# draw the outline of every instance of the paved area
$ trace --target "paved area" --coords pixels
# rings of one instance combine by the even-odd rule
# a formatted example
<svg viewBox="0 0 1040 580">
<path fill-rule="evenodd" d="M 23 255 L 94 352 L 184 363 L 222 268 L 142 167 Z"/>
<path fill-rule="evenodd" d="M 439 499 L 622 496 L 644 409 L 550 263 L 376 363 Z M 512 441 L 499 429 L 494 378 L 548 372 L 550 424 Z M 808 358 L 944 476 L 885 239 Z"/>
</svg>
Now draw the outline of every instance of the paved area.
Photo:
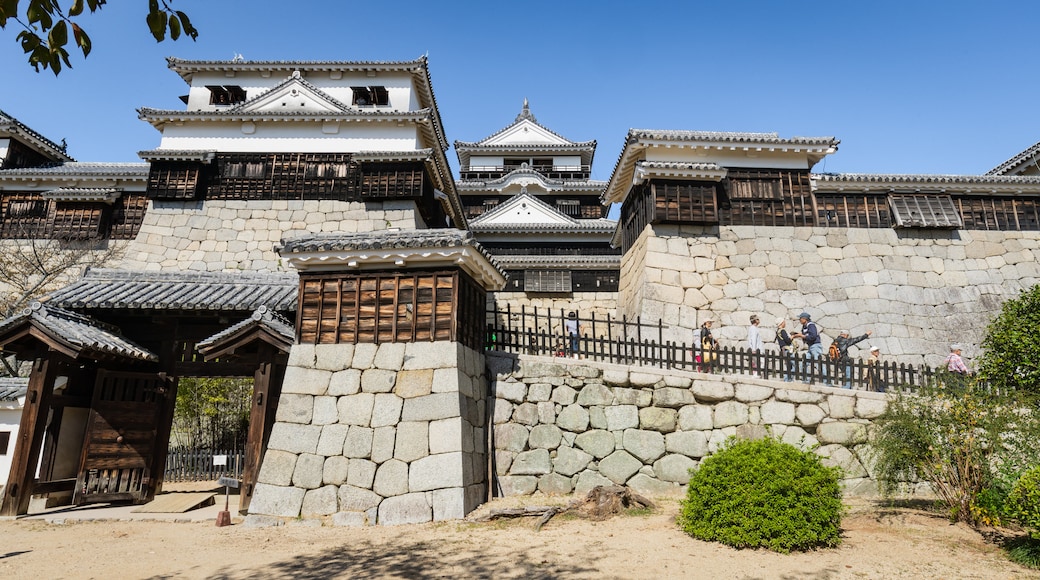
<svg viewBox="0 0 1040 580">
<path fill-rule="evenodd" d="M 72 523 L 80 521 L 100 521 L 104 520 L 127 521 L 135 520 L 150 521 L 190 522 L 210 521 L 216 523 L 219 512 L 225 509 L 225 495 L 222 488 L 214 498 L 214 505 L 201 507 L 181 513 L 160 513 L 134 512 L 141 506 L 121 504 L 98 504 L 79 506 L 59 506 L 15 518 L 19 520 L 41 520 L 56 524 Z M 240 523 L 243 518 L 238 512 L 238 495 L 227 495 L 228 510 L 231 514 L 233 523 Z"/>
</svg>

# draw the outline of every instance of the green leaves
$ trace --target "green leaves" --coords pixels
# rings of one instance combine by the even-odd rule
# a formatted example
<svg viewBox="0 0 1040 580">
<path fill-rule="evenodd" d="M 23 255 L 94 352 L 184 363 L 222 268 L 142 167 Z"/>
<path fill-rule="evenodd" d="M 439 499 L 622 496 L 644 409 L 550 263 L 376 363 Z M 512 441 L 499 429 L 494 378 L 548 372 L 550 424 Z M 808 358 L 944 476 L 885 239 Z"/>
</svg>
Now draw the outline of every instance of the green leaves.
<svg viewBox="0 0 1040 580">
<path fill-rule="evenodd" d="M 106 0 L 71 0 L 67 10 L 63 10 L 60 0 L 0 0 L 0 28 L 5 28 L 11 20 L 23 26 L 16 37 L 29 62 L 38 73 L 41 68 L 51 70 L 58 76 L 63 66 L 71 68 L 67 47 L 70 28 L 75 47 L 87 58 L 92 49 L 92 42 L 89 36 L 74 20 L 86 11 L 93 13 L 106 4 Z M 157 42 L 164 41 L 168 29 L 171 40 L 177 40 L 184 34 L 196 40 L 198 33 L 185 12 L 173 10 L 170 6 L 173 0 L 149 0 L 146 21 L 150 32 Z"/>
</svg>

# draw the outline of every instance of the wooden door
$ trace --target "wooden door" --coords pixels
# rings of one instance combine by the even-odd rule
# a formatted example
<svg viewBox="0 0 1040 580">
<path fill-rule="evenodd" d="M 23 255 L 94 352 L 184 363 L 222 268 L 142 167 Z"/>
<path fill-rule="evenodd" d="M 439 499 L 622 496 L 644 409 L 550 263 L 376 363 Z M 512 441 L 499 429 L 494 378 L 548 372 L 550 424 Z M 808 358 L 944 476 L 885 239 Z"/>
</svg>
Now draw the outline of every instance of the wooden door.
<svg viewBox="0 0 1040 580">
<path fill-rule="evenodd" d="M 161 431 L 159 423 L 165 415 L 163 411 L 167 402 L 168 380 L 163 376 L 151 373 L 132 373 L 100 370 L 96 380 L 73 501 L 75 505 L 100 502 L 129 501 L 136 503 L 146 503 L 154 497 L 157 482 L 164 466 L 156 464 L 158 458 L 157 449 L 169 443 L 157 439 Z"/>
</svg>

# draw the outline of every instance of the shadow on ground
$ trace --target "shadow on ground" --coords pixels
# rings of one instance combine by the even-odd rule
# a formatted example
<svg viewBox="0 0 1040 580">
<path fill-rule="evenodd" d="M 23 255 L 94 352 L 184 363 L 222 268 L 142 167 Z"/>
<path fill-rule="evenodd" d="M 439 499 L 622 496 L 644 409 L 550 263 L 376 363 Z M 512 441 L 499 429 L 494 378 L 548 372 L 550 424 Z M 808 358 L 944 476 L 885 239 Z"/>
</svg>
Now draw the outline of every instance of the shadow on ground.
<svg viewBox="0 0 1040 580">
<path fill-rule="evenodd" d="M 397 578 L 420 579 L 447 578 L 555 578 L 600 577 L 595 567 L 588 565 L 561 565 L 548 562 L 543 555 L 535 555 L 525 550 L 506 553 L 492 553 L 469 546 L 461 547 L 448 543 L 443 544 L 421 541 L 403 541 L 394 548 L 366 541 L 317 554 L 300 555 L 288 560 L 266 564 L 257 568 L 241 567 L 219 569 L 206 578 L 230 580 L 276 578 L 313 579 L 342 578 Z M 174 578 L 178 573 L 153 576 L 154 579 Z M 595 562 L 595 556 L 590 554 L 588 562 Z"/>
</svg>

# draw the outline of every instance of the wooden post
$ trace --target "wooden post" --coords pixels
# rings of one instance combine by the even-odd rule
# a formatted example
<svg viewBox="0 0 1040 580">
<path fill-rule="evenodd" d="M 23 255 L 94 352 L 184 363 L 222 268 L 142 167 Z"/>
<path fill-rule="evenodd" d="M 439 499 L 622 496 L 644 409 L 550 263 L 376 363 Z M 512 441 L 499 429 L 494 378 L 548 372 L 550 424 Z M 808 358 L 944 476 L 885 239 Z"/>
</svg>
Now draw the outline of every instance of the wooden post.
<svg viewBox="0 0 1040 580">
<path fill-rule="evenodd" d="M 239 500 L 239 510 L 241 514 L 247 511 L 252 497 L 263 457 L 263 453 L 273 425 L 286 365 L 275 362 L 286 356 L 267 343 L 261 343 L 258 354 L 259 363 L 254 376 L 254 389 L 250 414 L 249 428 Z"/>
<path fill-rule="evenodd" d="M 45 356 L 34 361 L 26 396 L 9 477 L 0 511 L 0 516 L 14 516 L 27 514 L 36 474 L 35 470 L 37 466 L 43 441 L 48 417 L 49 402 L 52 395 L 56 369 L 55 353 L 49 353 Z"/>
</svg>

